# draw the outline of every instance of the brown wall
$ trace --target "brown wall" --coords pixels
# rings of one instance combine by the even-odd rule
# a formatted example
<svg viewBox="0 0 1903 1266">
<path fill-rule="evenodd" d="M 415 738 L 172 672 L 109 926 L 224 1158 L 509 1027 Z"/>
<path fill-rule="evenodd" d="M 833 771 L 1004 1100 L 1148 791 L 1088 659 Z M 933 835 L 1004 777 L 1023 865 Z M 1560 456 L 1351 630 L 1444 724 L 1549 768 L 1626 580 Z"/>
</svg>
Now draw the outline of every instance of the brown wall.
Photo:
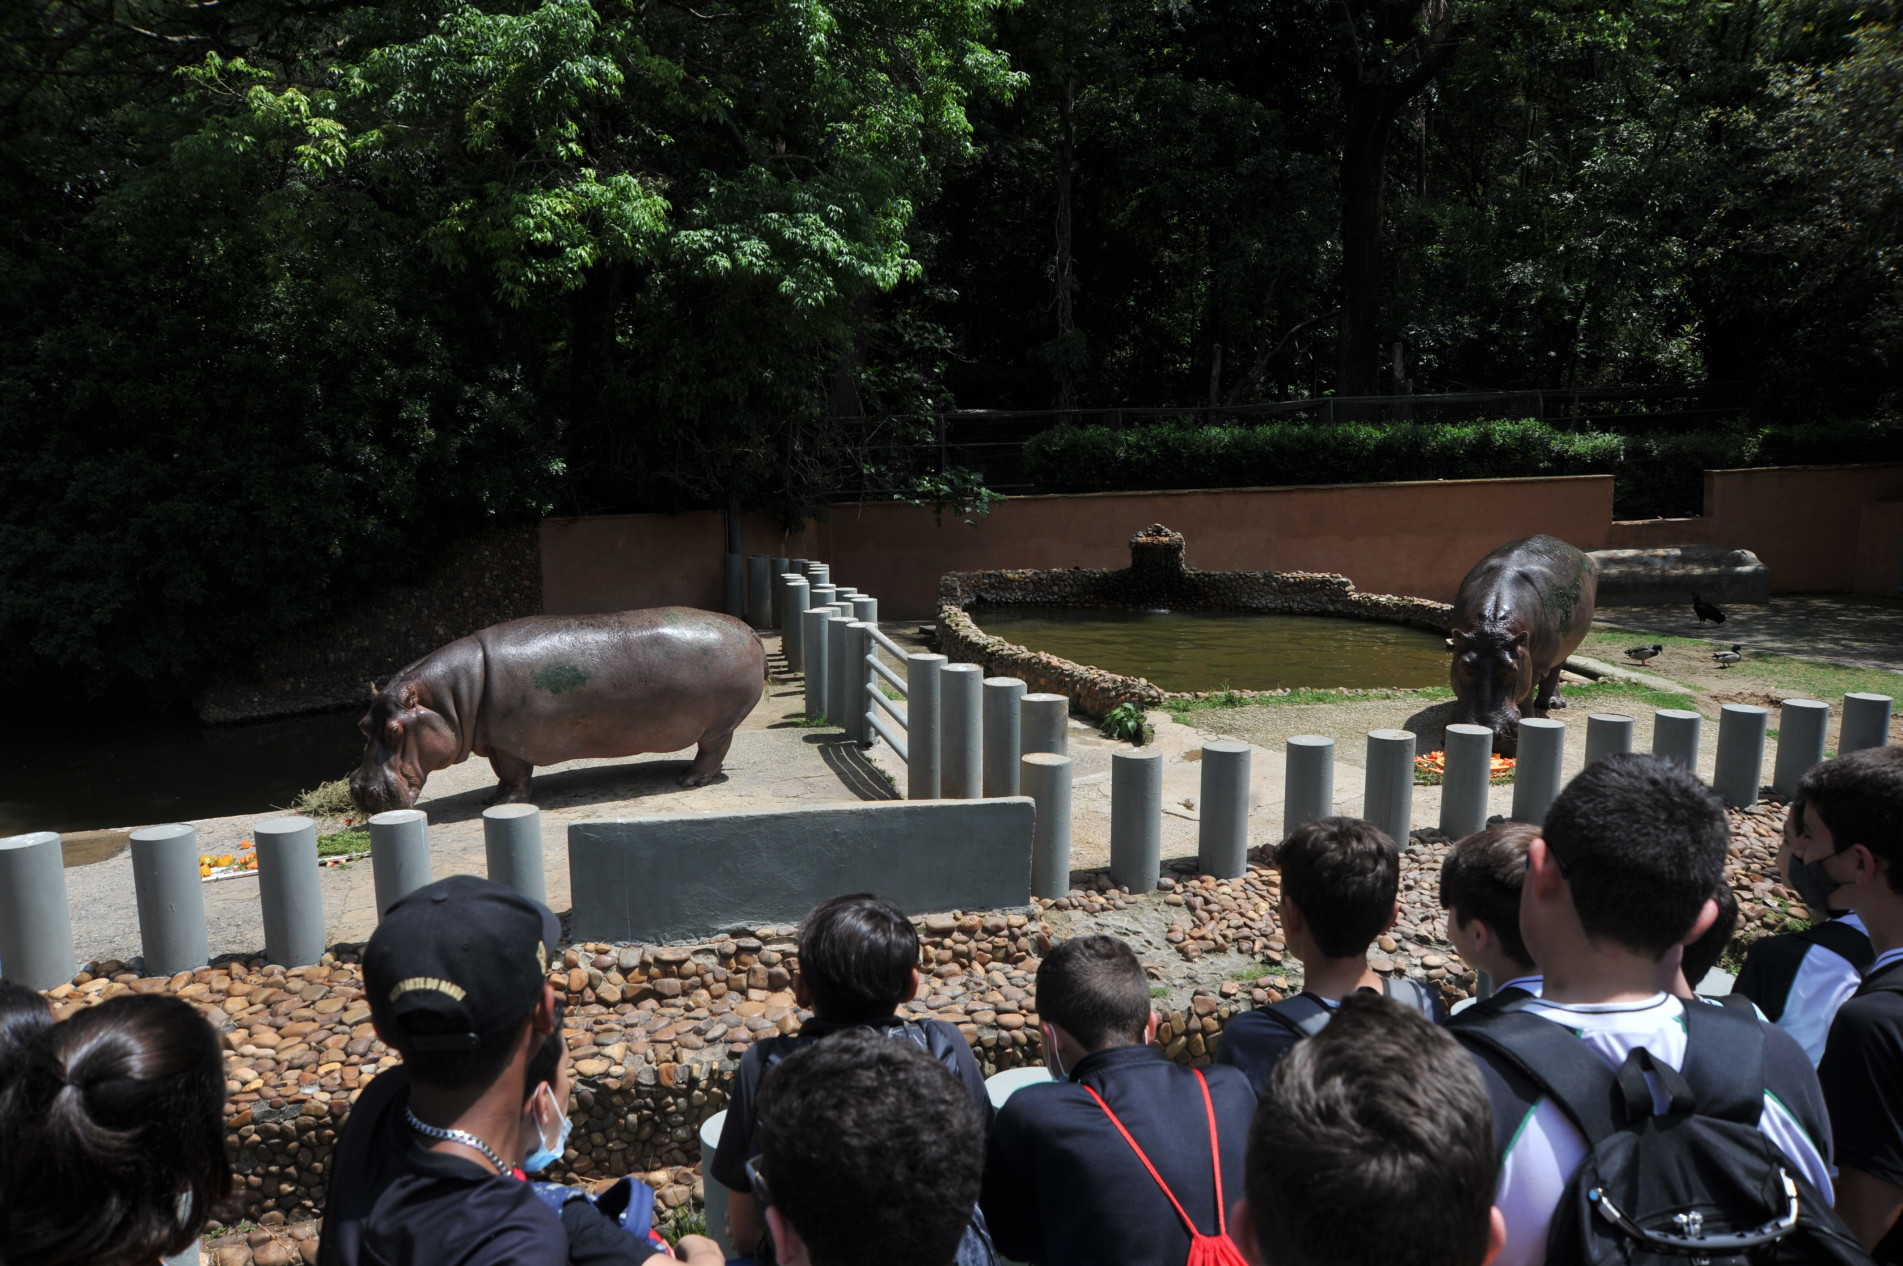
<svg viewBox="0 0 1903 1266">
<path fill-rule="evenodd" d="M 1862 507 L 1856 574 L 1855 593 L 1895 597 L 1903 588 L 1903 501 L 1870 502 Z"/>
</svg>

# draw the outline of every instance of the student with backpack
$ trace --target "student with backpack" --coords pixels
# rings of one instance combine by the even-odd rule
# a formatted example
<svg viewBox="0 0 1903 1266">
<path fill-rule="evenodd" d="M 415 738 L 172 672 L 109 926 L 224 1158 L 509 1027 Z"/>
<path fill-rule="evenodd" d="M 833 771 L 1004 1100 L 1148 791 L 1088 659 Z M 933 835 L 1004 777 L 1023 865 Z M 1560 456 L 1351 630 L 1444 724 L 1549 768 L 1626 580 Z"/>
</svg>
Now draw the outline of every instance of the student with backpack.
<svg viewBox="0 0 1903 1266">
<path fill-rule="evenodd" d="M 1368 966 L 1369 947 L 1398 917 L 1399 854 L 1395 843 L 1370 822 L 1348 817 L 1327 817 L 1300 826 L 1276 852 L 1281 878 L 1280 921 L 1289 953 L 1303 962 L 1303 990 L 1292 998 L 1242 1014 L 1231 1021 L 1220 1041 L 1217 1063 L 1241 1069 L 1259 1095 L 1276 1065 L 1298 1041 L 1323 1029 L 1345 996 L 1362 989 L 1379 992 L 1441 1024 L 1447 1019 L 1441 1002 L 1424 984 L 1404 978 L 1383 978 Z"/>
<path fill-rule="evenodd" d="M 895 1013 L 919 991 L 919 942 L 916 929 L 894 904 L 865 893 L 835 897 L 813 909 L 798 933 L 799 969 L 794 981 L 795 998 L 814 1013 L 796 1035 L 771 1037 L 753 1044 L 743 1056 L 732 1086 L 727 1116 L 708 1174 L 729 1190 L 728 1226 L 731 1244 L 743 1258 L 766 1244 L 766 1227 L 756 1207 L 746 1165 L 761 1153 L 757 1101 L 761 1079 L 770 1068 L 795 1051 L 843 1031 L 862 1029 L 916 1045 L 943 1064 L 960 1080 L 986 1124 L 992 1119 L 989 1098 L 970 1046 L 955 1026 L 934 1019 L 908 1020 Z"/>
<path fill-rule="evenodd" d="M 1519 928 L 1521 886 L 1525 876 L 1527 846 L 1540 832 L 1529 824 L 1501 820 L 1455 843 L 1444 858 L 1440 878 L 1440 903 L 1448 911 L 1447 934 L 1464 963 L 1487 974 L 1493 983 L 1493 993 L 1461 1011 L 1449 1023 L 1470 1023 L 1519 997 L 1539 996 L 1540 975 L 1530 958 Z"/>
<path fill-rule="evenodd" d="M 1841 901 L 1831 895 L 1835 887 L 1819 870 L 1820 863 L 1803 861 L 1792 853 L 1805 816 L 1805 798 L 1801 791 L 1790 802 L 1777 863 L 1790 887 L 1800 895 L 1815 922 L 1806 929 L 1759 939 L 1747 951 L 1734 991 L 1751 999 L 1765 1015 L 1798 1040 L 1815 1066 L 1822 1058 L 1828 1033 L 1838 1008 L 1855 993 L 1876 957 L 1868 932 L 1856 912 L 1842 912 Z"/>
<path fill-rule="evenodd" d="M 999 1111 L 991 1138 L 981 1202 L 998 1250 L 1007 1259 L 1059 1266 L 1241 1266 L 1234 1244 L 1227 1236 L 1227 1202 L 1240 1196 L 1247 1129 L 1256 1098 L 1243 1074 L 1228 1068 L 1187 1069 L 1172 1062 L 1151 1042 L 1156 1026 L 1148 981 L 1132 949 L 1113 936 L 1091 935 L 1059 943 L 1039 965 L 1036 994 L 1045 1061 L 1057 1081 L 1019 1088 Z"/>
<path fill-rule="evenodd" d="M 1253 1119 L 1246 1162 L 1246 1197 L 1232 1213 L 1235 1238 L 1249 1262 L 1277 1266 L 1487 1266 L 1505 1245 L 1505 1222 L 1493 1206 L 1495 1165 L 1488 1093 L 1477 1068 L 1453 1038 L 1416 1012 L 1366 992 L 1344 998 L 1334 1021 L 1279 1064 Z"/>
<path fill-rule="evenodd" d="M 1522 998 L 1455 1034 L 1478 1058 L 1488 1084 L 1500 1170 L 1495 1202 L 1507 1221 L 1506 1265 L 1615 1260 L 1634 1264 L 1702 1256 L 1730 1261 L 1858 1262 L 1863 1254 L 1831 1209 L 1830 1130 L 1815 1075 L 1797 1042 L 1774 1026 L 1736 1008 L 1689 1004 L 1659 988 L 1663 960 L 1702 934 L 1717 914 L 1711 895 L 1722 880 L 1729 831 L 1717 794 L 1678 764 L 1650 756 L 1618 755 L 1589 766 L 1557 797 L 1528 853 L 1520 923 L 1529 952 L 1544 974 L 1540 998 Z"/>
<path fill-rule="evenodd" d="M 1799 785 L 1806 800 L 1804 827 L 1795 849 L 1830 884 L 1829 898 L 1857 913 L 1868 930 L 1877 957 L 1854 995 L 1838 1009 L 1818 1071 L 1837 1142 L 1838 1211 L 1879 1263 L 1903 1263 L 1903 995 L 1903 749 L 1889 747 L 1859 751 L 1813 767 Z"/>
</svg>

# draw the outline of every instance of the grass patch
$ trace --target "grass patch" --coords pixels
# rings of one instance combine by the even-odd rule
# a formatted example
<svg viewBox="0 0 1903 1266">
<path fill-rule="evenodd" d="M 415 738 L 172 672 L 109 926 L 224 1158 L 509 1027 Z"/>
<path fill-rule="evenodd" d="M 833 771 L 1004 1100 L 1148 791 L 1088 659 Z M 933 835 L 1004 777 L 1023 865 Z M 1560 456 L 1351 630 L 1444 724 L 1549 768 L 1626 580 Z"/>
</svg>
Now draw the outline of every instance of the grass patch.
<svg viewBox="0 0 1903 1266">
<path fill-rule="evenodd" d="M 804 728 L 824 728 L 830 724 L 823 714 L 809 714 L 801 710 L 785 714 L 783 721 L 797 727 Z"/>
<path fill-rule="evenodd" d="M 1863 691 L 1894 695 L 1903 683 L 1903 673 L 1877 668 L 1857 668 L 1789 655 L 1753 652 L 1747 639 L 1732 638 L 1719 627 L 1706 639 L 1620 629 L 1593 629 L 1580 649 L 1590 656 L 1621 666 L 1628 664 L 1622 652 L 1631 645 L 1654 643 L 1694 651 L 1702 658 L 1716 650 L 1742 640 L 1746 658 L 1723 673 L 1725 678 L 1735 678 L 1795 696 L 1811 696 L 1828 701 L 1850 692 Z"/>
<path fill-rule="evenodd" d="M 670 1246 L 676 1245 L 684 1237 L 690 1235 L 706 1236 L 708 1232 L 708 1225 L 703 1213 L 689 1212 L 684 1209 L 676 1213 L 673 1219 L 659 1228 L 663 1237 L 667 1240 Z"/>
<path fill-rule="evenodd" d="M 1294 706 L 1324 704 L 1336 705 L 1367 700 L 1415 699 L 1426 705 L 1453 697 L 1452 690 L 1444 687 L 1428 687 L 1417 689 L 1374 689 L 1344 692 L 1339 690 L 1311 688 L 1296 688 L 1283 695 L 1247 696 L 1229 690 L 1201 699 L 1168 698 L 1163 705 L 1179 723 L 1196 711 L 1221 708 Z"/>
<path fill-rule="evenodd" d="M 1099 731 L 1104 736 L 1112 739 L 1126 741 L 1138 746 L 1145 745 L 1154 740 L 1154 728 L 1147 721 L 1143 710 L 1132 703 L 1125 703 L 1116 706 L 1105 715 Z"/>
<path fill-rule="evenodd" d="M 317 853 L 321 857 L 366 853 L 370 848 L 370 834 L 366 828 L 352 828 L 320 836 L 317 842 Z"/>
<path fill-rule="evenodd" d="M 317 787 L 303 792 L 288 806 L 297 813 L 314 818 L 330 818 L 356 815 L 357 809 L 350 796 L 349 781 L 347 777 L 323 783 Z"/>
<path fill-rule="evenodd" d="M 1157 999 L 1166 998 L 1170 996 L 1171 990 L 1165 986 L 1158 985 L 1150 987 L 1150 997 Z"/>
<path fill-rule="evenodd" d="M 1635 704 L 1654 709 L 1697 710 L 1693 694 L 1655 689 L 1629 682 L 1608 680 L 1588 683 L 1567 683 L 1561 694 L 1568 704 L 1567 713 L 1583 706 L 1587 711 L 1608 711 L 1611 704 Z M 1567 720 L 1566 715 L 1555 719 Z"/>
<path fill-rule="evenodd" d="M 1250 982 L 1258 980 L 1269 975 L 1272 970 L 1267 965 L 1258 963 L 1243 967 L 1231 974 L 1232 978 L 1239 982 Z"/>
</svg>

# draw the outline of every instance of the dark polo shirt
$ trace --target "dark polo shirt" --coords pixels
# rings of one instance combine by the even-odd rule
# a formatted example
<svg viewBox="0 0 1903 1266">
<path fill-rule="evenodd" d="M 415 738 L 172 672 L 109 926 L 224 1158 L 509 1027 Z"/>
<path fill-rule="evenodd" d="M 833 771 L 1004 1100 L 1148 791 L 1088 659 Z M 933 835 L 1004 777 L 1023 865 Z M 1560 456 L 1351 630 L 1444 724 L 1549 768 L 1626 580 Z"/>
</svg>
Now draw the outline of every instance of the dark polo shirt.
<svg viewBox="0 0 1903 1266">
<path fill-rule="evenodd" d="M 1217 1233 L 1218 1212 L 1205 1105 L 1195 1073 L 1168 1060 L 1156 1048 L 1142 1044 L 1095 1052 L 1079 1062 L 1068 1081 L 1028 1086 L 1015 1092 L 999 1112 L 990 1141 L 981 1204 L 1000 1256 L 1047 1266 L 1148 1266 L 1187 1260 L 1191 1239 L 1164 1194 L 1085 1087 L 1096 1090 L 1137 1141 L 1203 1235 Z M 1257 1095 L 1238 1069 L 1213 1066 L 1203 1069 L 1215 1110 L 1221 1159 L 1223 1201 L 1230 1206 L 1243 1194 L 1243 1161 Z"/>
</svg>

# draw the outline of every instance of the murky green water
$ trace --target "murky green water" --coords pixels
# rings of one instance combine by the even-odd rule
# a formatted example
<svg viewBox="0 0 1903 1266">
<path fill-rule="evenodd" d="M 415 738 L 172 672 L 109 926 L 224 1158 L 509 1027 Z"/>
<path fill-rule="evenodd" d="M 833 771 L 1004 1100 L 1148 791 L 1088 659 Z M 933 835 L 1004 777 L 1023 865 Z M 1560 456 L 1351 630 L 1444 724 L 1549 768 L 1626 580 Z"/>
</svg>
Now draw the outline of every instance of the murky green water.
<svg viewBox="0 0 1903 1266">
<path fill-rule="evenodd" d="M 1447 684 L 1450 654 L 1439 634 L 1395 624 L 1318 616 L 1265 615 L 1211 611 L 1142 611 L 1041 606 L 974 607 L 969 614 L 984 631 L 1025 646 L 1124 675 L 1144 677 L 1167 691 L 1234 689 L 1422 687 Z"/>
</svg>

